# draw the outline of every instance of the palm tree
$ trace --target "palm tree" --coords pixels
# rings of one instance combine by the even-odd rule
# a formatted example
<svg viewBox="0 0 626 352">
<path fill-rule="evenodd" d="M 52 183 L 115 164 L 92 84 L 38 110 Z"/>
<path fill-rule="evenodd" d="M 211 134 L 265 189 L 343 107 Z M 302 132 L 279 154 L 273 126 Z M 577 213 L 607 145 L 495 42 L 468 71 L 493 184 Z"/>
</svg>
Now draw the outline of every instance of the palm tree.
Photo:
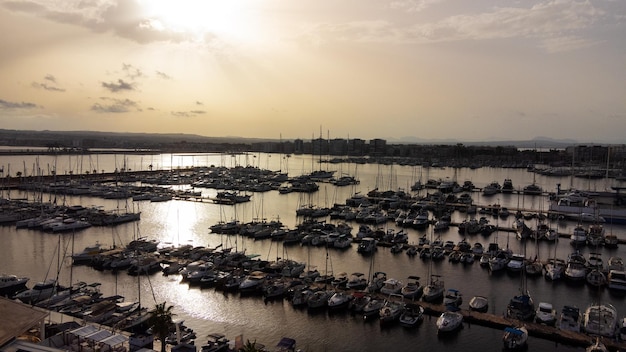
<svg viewBox="0 0 626 352">
<path fill-rule="evenodd" d="M 166 352 L 166 339 L 169 334 L 171 325 L 173 324 L 172 318 L 174 315 L 172 312 L 173 306 L 166 306 L 166 301 L 155 306 L 154 310 L 150 311 L 151 317 L 150 315 L 149 323 L 155 336 L 158 338 L 161 343 L 161 352 Z"/>
</svg>

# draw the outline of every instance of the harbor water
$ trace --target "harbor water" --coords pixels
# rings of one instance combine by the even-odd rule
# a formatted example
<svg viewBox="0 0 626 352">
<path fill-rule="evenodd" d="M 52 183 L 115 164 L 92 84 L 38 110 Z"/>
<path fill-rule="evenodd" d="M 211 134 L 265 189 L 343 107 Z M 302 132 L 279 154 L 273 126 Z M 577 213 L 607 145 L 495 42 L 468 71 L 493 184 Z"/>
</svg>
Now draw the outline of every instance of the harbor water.
<svg viewBox="0 0 626 352">
<path fill-rule="evenodd" d="M 309 204 L 329 207 L 336 203 L 342 203 L 356 193 L 364 194 L 373 189 L 386 190 L 409 189 L 416 180 L 452 178 L 461 184 L 468 179 L 479 189 L 494 181 L 512 180 L 516 190 L 534 182 L 546 192 L 556 192 L 557 186 L 602 192 L 612 186 L 626 186 L 613 180 L 541 176 L 520 168 L 438 168 L 417 166 L 341 163 L 319 163 L 316 157 L 301 155 L 262 154 L 220 154 L 150 155 L 120 154 L 73 156 L 6 156 L 1 162 L 5 174 L 20 171 L 24 176 L 56 169 L 57 174 L 83 174 L 88 170 L 111 172 L 115 170 L 157 170 L 174 171 L 193 166 L 249 166 L 286 172 L 292 177 L 320 169 L 335 171 L 335 175 L 348 174 L 360 180 L 360 184 L 342 187 L 321 183 L 318 192 L 281 194 L 276 191 L 252 193 L 251 201 L 235 205 L 221 205 L 206 201 L 173 200 L 162 202 L 114 200 L 85 196 L 43 195 L 44 201 L 56 199 L 57 204 L 95 206 L 108 210 L 121 209 L 141 212 L 141 220 L 110 227 L 95 226 L 72 233 L 55 234 L 9 226 L 1 226 L 0 266 L 1 272 L 31 277 L 28 286 L 55 276 L 65 286 L 80 281 L 102 283 L 101 290 L 105 295 L 119 294 L 129 301 L 139 300 L 143 306 L 150 307 L 162 302 L 174 306 L 175 316 L 197 332 L 196 344 L 201 344 L 207 333 L 219 332 L 232 339 L 238 336 L 272 347 L 284 336 L 295 338 L 298 347 L 306 351 L 402 351 L 430 349 L 456 351 L 502 351 L 502 330 L 465 323 L 462 329 L 452 334 L 438 335 L 434 317 L 427 317 L 417 328 L 406 328 L 398 325 L 382 326 L 377 322 L 349 313 L 312 312 L 294 308 L 287 300 L 265 301 L 260 297 L 242 297 L 237 293 L 226 293 L 210 288 L 204 289 L 183 283 L 178 275 L 164 276 L 160 273 L 140 277 L 95 270 L 88 266 L 72 266 L 69 256 L 96 242 L 107 246 L 124 245 L 136 238 L 143 237 L 177 245 L 190 244 L 197 246 L 233 248 L 266 260 L 286 258 L 304 262 L 322 272 L 341 273 L 383 271 L 390 277 L 405 281 L 411 275 L 420 276 L 422 284 L 427 282 L 429 273 L 441 275 L 446 287 L 458 289 L 465 297 L 461 309 L 468 309 L 467 303 L 475 295 L 488 296 L 490 313 L 502 316 L 510 299 L 520 291 L 521 276 L 509 273 L 493 274 L 478 264 L 465 265 L 444 260 L 432 262 L 381 248 L 372 256 L 363 256 L 357 253 L 355 244 L 345 250 L 296 245 L 284 246 L 279 242 L 232 235 L 212 234 L 208 228 L 219 221 L 260 219 L 279 220 L 291 229 L 303 220 L 294 212 L 300 205 Z M 574 305 L 583 310 L 593 302 L 610 303 L 616 307 L 620 317 L 626 316 L 626 299 L 604 288 L 599 290 L 588 285 L 574 285 L 564 281 L 552 282 L 540 277 L 526 279 L 527 287 L 535 302 L 551 302 L 559 313 L 563 305 Z M 469 243 L 481 242 L 485 247 L 491 242 L 544 261 L 553 256 L 564 259 L 574 250 L 566 238 L 554 243 L 517 240 L 513 232 L 498 231 L 488 236 L 478 234 L 466 238 Z M 498 204 L 502 206 L 547 211 L 548 197 L 513 194 L 483 195 L 479 192 L 471 192 L 474 203 L 480 205 Z M 422 234 L 456 242 L 466 237 L 454 227 L 435 234 L 430 226 L 424 230 L 409 229 L 409 243 L 417 243 Z M 553 341 L 529 337 L 529 350 L 546 351 L 583 351 L 582 347 L 559 344 Z M 605 261 L 612 256 L 626 257 L 626 244 L 615 249 L 582 247 L 585 256 L 594 251 L 601 253 Z M 36 198 L 31 192 L 3 189 L 3 198 Z M 574 228 L 575 222 L 554 220 L 550 226 L 566 234 Z M 606 223 L 606 230 L 625 240 L 626 226 Z M 490 224 L 512 228 L 513 216 L 504 219 L 488 215 Z M 454 212 L 452 222 L 460 222 L 468 217 L 466 213 Z M 218 190 L 202 188 L 202 197 L 214 197 Z M 400 229 L 391 221 L 379 227 Z M 352 235 L 356 234 L 359 224 L 352 222 Z M 170 186 L 187 190 L 188 185 Z"/>
</svg>

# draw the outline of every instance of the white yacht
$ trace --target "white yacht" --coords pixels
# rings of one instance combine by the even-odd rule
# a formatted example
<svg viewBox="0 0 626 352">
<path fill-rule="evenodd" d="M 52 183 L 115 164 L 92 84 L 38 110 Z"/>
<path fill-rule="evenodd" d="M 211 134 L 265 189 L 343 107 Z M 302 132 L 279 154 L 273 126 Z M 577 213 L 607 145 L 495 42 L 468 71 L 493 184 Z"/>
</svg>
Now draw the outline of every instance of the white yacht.
<svg viewBox="0 0 626 352">
<path fill-rule="evenodd" d="M 453 311 L 445 311 L 437 318 L 436 325 L 439 333 L 451 332 L 454 331 L 462 326 L 463 316 L 461 313 Z"/>
<path fill-rule="evenodd" d="M 616 308 L 610 304 L 591 304 L 585 311 L 583 315 L 583 328 L 586 333 L 603 336 L 611 338 L 615 336 L 617 329 L 618 317 Z"/>
<path fill-rule="evenodd" d="M 562 310 L 561 314 L 559 318 L 558 325 L 557 327 L 562 330 L 574 331 L 575 332 L 580 332 L 581 328 L 581 324 L 582 318 L 580 311 L 578 307 L 565 305 Z"/>
</svg>

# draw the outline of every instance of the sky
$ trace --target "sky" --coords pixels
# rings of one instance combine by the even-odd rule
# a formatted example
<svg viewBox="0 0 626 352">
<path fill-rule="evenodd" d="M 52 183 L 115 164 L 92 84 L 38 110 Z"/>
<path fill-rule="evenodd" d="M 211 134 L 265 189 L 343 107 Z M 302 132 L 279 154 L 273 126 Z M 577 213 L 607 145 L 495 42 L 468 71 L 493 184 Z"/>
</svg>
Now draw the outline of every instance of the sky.
<svg viewBox="0 0 626 352">
<path fill-rule="evenodd" d="M 34 130 L 187 133 L 218 137 L 231 136 L 280 139 L 315 138 L 455 139 L 462 141 L 523 140 L 543 137 L 591 142 L 626 143 L 626 0 L 326 0 L 0 0 L 0 129 Z"/>
</svg>

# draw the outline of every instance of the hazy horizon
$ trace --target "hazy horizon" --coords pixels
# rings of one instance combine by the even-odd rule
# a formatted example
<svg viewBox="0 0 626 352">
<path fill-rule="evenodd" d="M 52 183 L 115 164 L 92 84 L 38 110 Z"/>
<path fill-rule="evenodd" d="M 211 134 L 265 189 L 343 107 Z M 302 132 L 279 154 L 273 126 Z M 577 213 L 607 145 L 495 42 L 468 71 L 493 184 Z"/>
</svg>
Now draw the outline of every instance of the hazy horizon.
<svg viewBox="0 0 626 352">
<path fill-rule="evenodd" d="M 5 129 L 70 131 L 74 130 L 143 133 L 174 133 L 268 139 L 361 138 L 479 141 L 531 140 L 540 136 L 596 143 L 624 143 L 626 132 L 626 40 L 626 2 L 612 0 L 476 1 L 416 0 L 342 0 L 334 2 L 273 0 L 140 0 L 0 1 L 0 37 L 4 46 L 0 54 L 0 121 Z"/>
</svg>

